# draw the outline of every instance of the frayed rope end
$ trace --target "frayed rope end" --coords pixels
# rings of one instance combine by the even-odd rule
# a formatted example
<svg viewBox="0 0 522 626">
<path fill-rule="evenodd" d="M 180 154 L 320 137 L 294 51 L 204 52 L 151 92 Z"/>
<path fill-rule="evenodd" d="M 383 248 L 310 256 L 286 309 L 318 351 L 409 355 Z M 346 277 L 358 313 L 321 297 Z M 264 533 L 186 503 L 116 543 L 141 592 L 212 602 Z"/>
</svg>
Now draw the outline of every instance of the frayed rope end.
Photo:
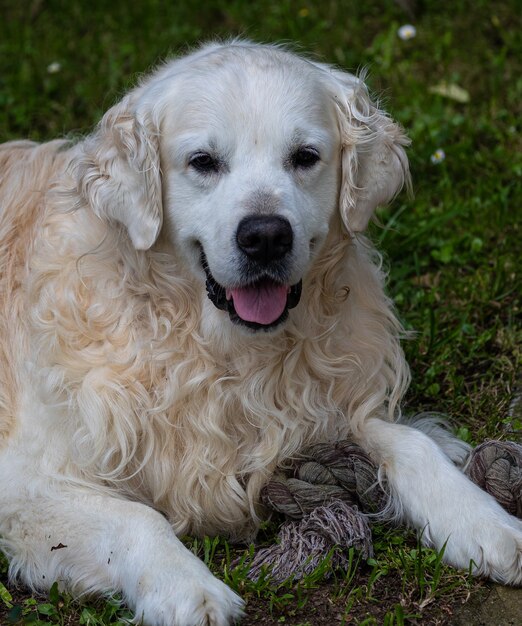
<svg viewBox="0 0 522 626">
<path fill-rule="evenodd" d="M 267 571 L 274 582 L 279 583 L 291 578 L 299 580 L 315 571 L 327 558 L 331 558 L 330 569 L 346 569 L 349 563 L 348 550 L 351 546 L 359 551 L 364 559 L 373 556 L 373 550 L 370 527 L 365 516 L 353 507 L 340 500 L 334 500 L 327 504 L 316 508 L 300 521 L 286 521 L 278 534 L 279 542 L 258 551 L 250 564 L 249 578 L 256 581 L 263 571 Z"/>
</svg>

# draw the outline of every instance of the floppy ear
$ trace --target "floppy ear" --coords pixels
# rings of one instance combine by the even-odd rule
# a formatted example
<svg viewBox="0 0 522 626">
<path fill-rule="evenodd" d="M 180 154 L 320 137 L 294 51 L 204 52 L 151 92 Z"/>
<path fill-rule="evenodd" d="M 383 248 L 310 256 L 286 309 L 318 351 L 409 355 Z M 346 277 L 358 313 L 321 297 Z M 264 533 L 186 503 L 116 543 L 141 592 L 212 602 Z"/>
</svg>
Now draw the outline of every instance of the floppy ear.
<svg viewBox="0 0 522 626">
<path fill-rule="evenodd" d="M 367 89 L 362 80 L 346 73 L 334 71 L 338 86 L 335 98 L 338 111 L 342 145 L 341 168 L 340 210 L 344 225 L 349 232 L 360 232 L 365 230 L 376 207 L 387 203 L 406 184 L 409 190 L 411 184 L 407 159 L 404 147 L 410 143 L 398 124 L 394 122 L 370 100 Z"/>
<path fill-rule="evenodd" d="M 124 225 L 135 248 L 139 250 L 149 249 L 157 239 L 162 223 L 162 200 L 158 137 L 159 133 L 148 116 L 136 114 L 132 109 L 129 95 L 104 115 L 95 133 L 85 140 L 83 153 L 77 162 L 76 173 L 78 188 L 83 198 L 98 216 L 116 220 Z"/>
</svg>

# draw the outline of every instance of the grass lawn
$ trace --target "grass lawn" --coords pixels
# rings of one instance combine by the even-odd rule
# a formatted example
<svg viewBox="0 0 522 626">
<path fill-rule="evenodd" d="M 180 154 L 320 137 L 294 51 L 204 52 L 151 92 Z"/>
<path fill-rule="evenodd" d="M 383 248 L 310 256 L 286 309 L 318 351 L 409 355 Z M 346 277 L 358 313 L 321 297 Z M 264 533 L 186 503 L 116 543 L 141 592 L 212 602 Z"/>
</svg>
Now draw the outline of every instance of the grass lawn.
<svg viewBox="0 0 522 626">
<path fill-rule="evenodd" d="M 390 269 L 389 289 L 407 327 L 417 332 L 405 347 L 414 375 L 407 401 L 409 412 L 427 409 L 445 412 L 458 424 L 460 436 L 474 444 L 488 438 L 520 439 L 522 402 L 512 402 L 522 391 L 521 347 L 522 237 L 522 45 L 519 1 L 425 0 L 395 2 L 382 0 L 260 0 L 200 0 L 196 3 L 156 0 L 143 2 L 60 0 L 1 0 L 0 47 L 0 141 L 26 136 L 38 140 L 88 132 L 103 113 L 142 74 L 161 59 L 211 37 L 241 35 L 257 40 L 294 42 L 318 58 L 354 71 L 367 66 L 370 86 L 394 117 L 404 125 L 413 141 L 409 154 L 415 190 L 414 200 L 401 195 L 390 207 L 380 211 L 371 234 L 385 253 Z M 327 564 L 301 583 L 272 586 L 267 579 L 253 584 L 246 579 L 245 568 L 231 569 L 230 562 L 245 553 L 245 547 L 230 547 L 223 540 L 188 541 L 216 572 L 248 600 L 246 624 L 328 625 L 337 624 L 452 624 L 459 605 L 483 592 L 485 584 L 442 565 L 438 554 L 419 547 L 415 536 L 404 530 L 374 527 L 375 558 L 365 562 L 353 552 L 350 570 L 326 580 Z M 92 626 L 127 623 L 130 614 L 115 601 L 77 603 L 53 588 L 49 598 L 33 597 L 8 583 L 5 562 L 0 573 L 0 624 L 83 624 Z M 414 23 L 417 36 L 404 40 L 397 35 L 399 26 Z M 272 522 L 261 534 L 260 541 L 273 542 L 278 526 Z M 400 6 L 417 5 L 414 16 Z"/>
</svg>

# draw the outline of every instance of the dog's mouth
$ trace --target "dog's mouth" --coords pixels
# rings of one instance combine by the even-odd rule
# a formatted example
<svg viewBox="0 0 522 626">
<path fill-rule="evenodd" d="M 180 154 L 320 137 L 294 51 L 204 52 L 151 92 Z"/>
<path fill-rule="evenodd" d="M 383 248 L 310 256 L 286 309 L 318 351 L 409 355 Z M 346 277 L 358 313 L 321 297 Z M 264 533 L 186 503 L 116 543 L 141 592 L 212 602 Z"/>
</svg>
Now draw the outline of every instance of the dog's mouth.
<svg viewBox="0 0 522 626">
<path fill-rule="evenodd" d="M 202 249 L 201 256 L 201 261 L 206 277 L 206 288 L 208 297 L 218 309 L 228 312 L 231 321 L 236 324 L 245 326 L 254 330 L 269 330 L 276 327 L 287 319 L 289 310 L 297 306 L 300 300 L 302 287 L 302 280 L 292 286 L 283 284 L 266 275 L 262 275 L 254 281 L 244 286 L 233 288 L 225 288 L 216 281 L 211 273 L 205 256 Z"/>
</svg>

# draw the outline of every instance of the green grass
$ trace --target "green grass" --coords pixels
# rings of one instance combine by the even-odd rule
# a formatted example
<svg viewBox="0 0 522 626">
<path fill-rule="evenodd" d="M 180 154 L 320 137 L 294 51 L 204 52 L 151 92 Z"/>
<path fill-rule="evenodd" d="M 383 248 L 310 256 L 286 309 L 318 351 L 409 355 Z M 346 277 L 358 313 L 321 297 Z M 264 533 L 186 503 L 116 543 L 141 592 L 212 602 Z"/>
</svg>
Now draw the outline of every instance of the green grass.
<svg viewBox="0 0 522 626">
<path fill-rule="evenodd" d="M 209 38 L 242 35 L 258 40 L 295 42 L 303 50 L 353 71 L 367 66 L 370 85 L 385 107 L 404 125 L 413 141 L 409 154 L 415 190 L 413 201 L 401 196 L 389 207 L 380 211 L 372 232 L 390 267 L 389 288 L 406 326 L 417 333 L 405 346 L 414 376 L 407 402 L 407 410 L 435 409 L 453 416 L 463 437 L 475 443 L 487 437 L 517 436 L 522 424 L 509 415 L 509 402 L 520 375 L 522 335 L 520 296 L 522 289 L 521 245 L 522 189 L 522 42 L 518 25 L 521 4 L 516 0 L 499 2 L 418 0 L 415 20 L 390 1 L 276 0 L 259 2 L 204 0 L 195 3 L 155 0 L 140 3 L 61 0 L 3 0 L 0 30 L 0 140 L 22 137 L 45 140 L 61 135 L 88 132 L 102 114 L 137 78 L 162 58 Z M 327 579 L 328 563 L 302 582 L 273 586 L 266 577 L 255 583 L 248 581 L 245 566 L 233 569 L 230 563 L 245 552 L 220 540 L 188 543 L 221 577 L 248 600 L 246 624 L 362 624 L 449 623 L 450 608 L 477 590 L 477 583 L 443 565 L 439 554 L 420 547 L 412 533 L 375 527 L 375 558 L 364 563 L 353 553 L 350 570 Z M 130 614 L 114 600 L 78 603 L 54 589 L 48 598 L 35 597 L 8 584 L 4 564 L 0 588 L 0 624 L 126 624 Z M 443 82 L 458 85 L 469 94 L 469 102 L 461 102 L 433 93 L 432 88 Z M 397 37 L 397 27 L 413 20 L 418 36 L 406 42 Z M 445 161 L 434 165 L 429 158 L 439 148 L 446 153 Z M 262 536 L 266 542 L 274 541 L 277 529 L 271 524 Z M 51 63 L 59 63 L 59 72 L 48 72 Z"/>
</svg>

